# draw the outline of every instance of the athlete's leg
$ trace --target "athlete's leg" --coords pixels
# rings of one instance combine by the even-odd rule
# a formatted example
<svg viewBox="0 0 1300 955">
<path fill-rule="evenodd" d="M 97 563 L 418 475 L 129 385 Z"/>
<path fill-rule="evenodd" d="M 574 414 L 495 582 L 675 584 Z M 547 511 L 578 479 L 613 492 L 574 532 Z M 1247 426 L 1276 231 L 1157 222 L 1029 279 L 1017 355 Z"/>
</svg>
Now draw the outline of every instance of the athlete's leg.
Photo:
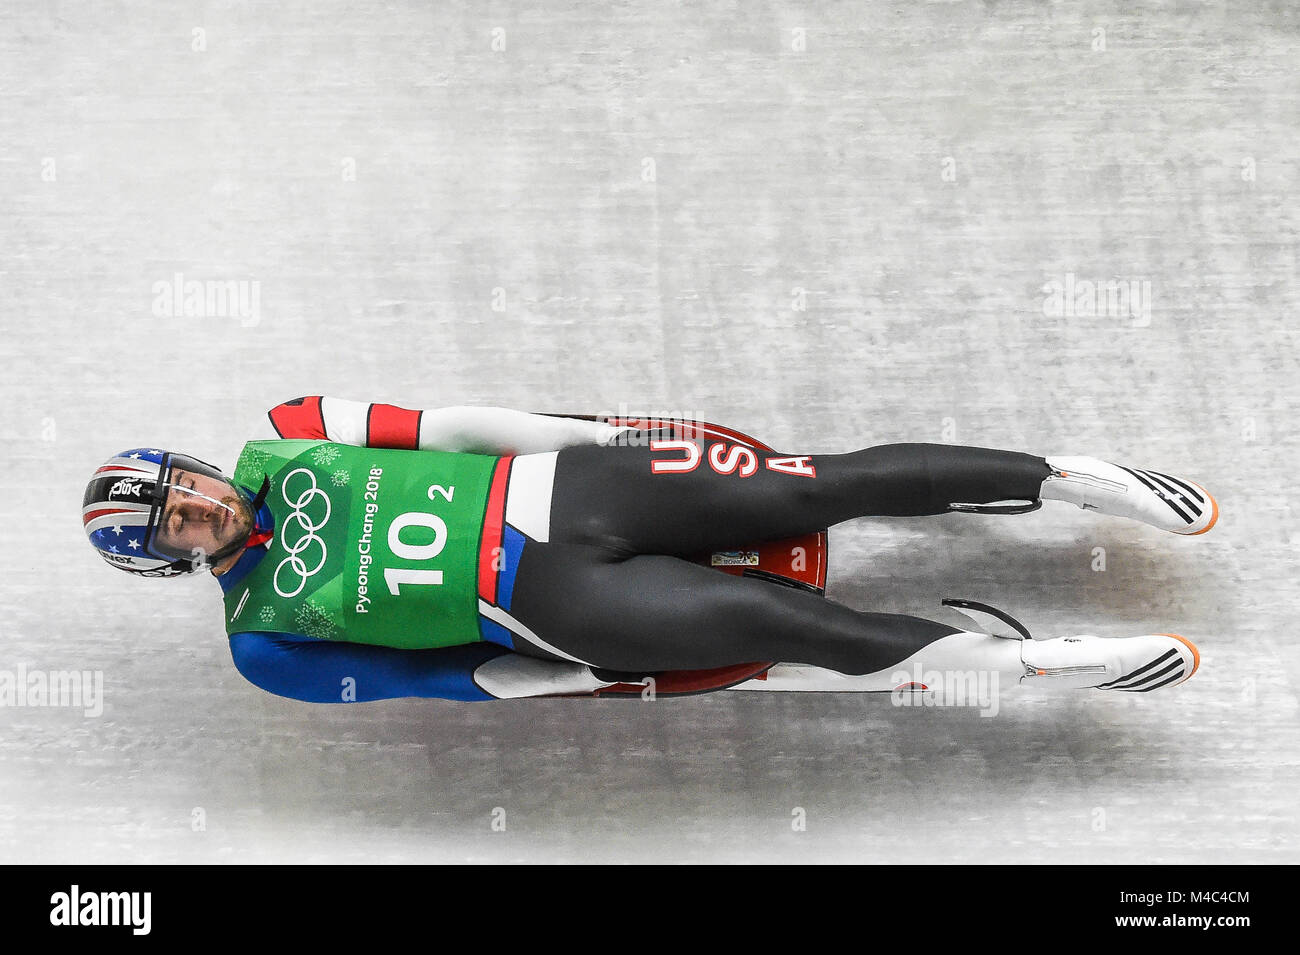
<svg viewBox="0 0 1300 955">
<path fill-rule="evenodd" d="M 1171 633 L 1107 640 L 1085 635 L 1047 640 L 1008 639 L 904 615 L 861 613 L 806 592 L 752 579 L 729 576 L 678 558 L 648 555 L 623 559 L 599 547 L 529 542 L 524 545 L 510 611 L 517 650 L 539 656 L 581 660 L 596 667 L 630 673 L 633 679 L 654 671 L 721 667 L 733 663 L 768 661 L 806 664 L 847 675 L 831 688 L 884 691 L 919 681 L 932 692 L 956 692 L 955 702 L 970 701 L 970 678 L 986 671 L 1007 679 L 1066 689 L 1089 687 L 1142 692 L 1183 682 L 1194 672 L 1200 658 L 1193 644 Z M 801 689 L 799 672 L 784 668 L 781 689 Z M 825 689 L 825 676 L 812 676 Z"/>
<path fill-rule="evenodd" d="M 678 558 L 645 554 L 625 559 L 606 549 L 585 545 L 528 541 L 519 556 L 509 611 L 514 626 L 517 651 L 580 660 L 598 667 L 638 671 L 708 668 L 765 660 L 811 664 L 849 674 L 866 674 L 894 666 L 928 644 L 961 631 L 955 627 L 910 616 L 861 612 L 810 593 L 758 580 L 728 575 Z"/>
<path fill-rule="evenodd" d="M 568 448 L 557 453 L 550 519 L 551 540 L 612 545 L 624 553 L 684 553 L 795 536 L 861 516 L 910 516 L 946 513 L 955 504 L 985 505 L 1009 500 L 1034 505 L 1050 469 L 1043 458 L 1017 452 L 933 444 L 892 444 L 841 454 L 793 456 L 774 452 L 754 456 L 752 461 L 725 457 L 725 448 L 712 454 L 708 442 L 691 470 L 672 470 L 692 462 L 688 452 L 643 445 Z"/>
</svg>

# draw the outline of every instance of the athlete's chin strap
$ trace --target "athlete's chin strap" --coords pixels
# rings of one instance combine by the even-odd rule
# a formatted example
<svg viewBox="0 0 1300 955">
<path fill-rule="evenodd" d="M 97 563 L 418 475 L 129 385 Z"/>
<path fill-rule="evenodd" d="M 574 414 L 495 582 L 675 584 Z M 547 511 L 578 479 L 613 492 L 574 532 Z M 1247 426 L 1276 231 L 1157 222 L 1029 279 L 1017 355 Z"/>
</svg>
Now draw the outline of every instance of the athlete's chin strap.
<svg viewBox="0 0 1300 955">
<path fill-rule="evenodd" d="M 269 492 L 271 485 L 271 479 L 266 474 L 259 490 L 256 494 L 251 505 L 255 515 L 259 511 Z"/>
<path fill-rule="evenodd" d="M 254 526 L 249 537 L 242 545 L 245 549 L 262 545 L 271 538 L 273 533 L 273 528 L 261 528 L 257 522 L 257 516 L 270 490 L 271 482 L 269 476 L 265 476 L 261 486 L 251 503 L 252 510 L 254 515 Z"/>
</svg>

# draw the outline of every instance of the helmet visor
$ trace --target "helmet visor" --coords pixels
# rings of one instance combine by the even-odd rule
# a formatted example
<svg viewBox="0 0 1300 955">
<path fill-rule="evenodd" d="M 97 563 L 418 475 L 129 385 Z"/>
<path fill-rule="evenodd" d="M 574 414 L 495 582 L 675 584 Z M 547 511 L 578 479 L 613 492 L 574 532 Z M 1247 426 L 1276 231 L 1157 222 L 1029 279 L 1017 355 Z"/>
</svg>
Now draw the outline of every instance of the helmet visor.
<svg viewBox="0 0 1300 955">
<path fill-rule="evenodd" d="M 222 559 L 242 546 L 253 529 L 254 517 L 250 503 L 217 468 L 186 455 L 171 453 L 164 458 L 162 471 L 154 493 L 154 505 L 146 549 L 157 556 L 171 560 L 189 560 L 198 566 Z"/>
</svg>

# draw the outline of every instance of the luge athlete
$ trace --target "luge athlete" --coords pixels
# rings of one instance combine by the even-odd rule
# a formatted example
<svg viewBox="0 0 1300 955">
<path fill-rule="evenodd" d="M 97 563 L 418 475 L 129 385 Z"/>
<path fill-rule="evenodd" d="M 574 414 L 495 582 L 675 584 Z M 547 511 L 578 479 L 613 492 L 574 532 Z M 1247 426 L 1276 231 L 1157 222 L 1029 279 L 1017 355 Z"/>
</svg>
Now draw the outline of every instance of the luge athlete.
<svg viewBox="0 0 1300 955">
<path fill-rule="evenodd" d="M 931 444 L 892 444 L 839 454 L 762 453 L 723 441 L 669 439 L 606 423 L 488 408 L 408 409 L 315 396 L 276 405 L 241 452 L 232 479 L 193 457 L 148 447 L 121 452 L 95 471 L 83 499 L 83 525 L 104 560 L 135 575 L 174 576 L 209 569 L 224 590 L 225 624 L 235 665 L 250 682 L 279 695 L 317 703 L 428 696 L 464 700 L 588 692 L 645 672 L 721 667 L 760 659 L 806 664 L 860 677 L 854 688 L 893 690 L 900 670 L 987 669 L 1041 685 L 1146 691 L 1184 682 L 1200 664 L 1196 647 L 1178 635 L 1014 641 L 907 615 L 862 612 L 802 590 L 717 572 L 680 556 L 805 535 L 856 517 L 933 515 L 955 511 L 1017 513 L 1053 499 L 1184 535 L 1203 534 L 1218 520 L 1218 504 L 1191 480 L 1079 456 L 1041 457 L 1018 452 Z"/>
</svg>

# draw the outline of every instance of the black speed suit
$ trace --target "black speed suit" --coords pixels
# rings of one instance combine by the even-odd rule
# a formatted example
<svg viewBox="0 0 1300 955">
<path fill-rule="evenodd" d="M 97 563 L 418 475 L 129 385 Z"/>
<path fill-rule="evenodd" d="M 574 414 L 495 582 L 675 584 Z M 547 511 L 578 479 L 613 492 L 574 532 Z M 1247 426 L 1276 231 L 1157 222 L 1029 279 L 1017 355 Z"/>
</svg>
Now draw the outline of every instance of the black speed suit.
<svg viewBox="0 0 1300 955">
<path fill-rule="evenodd" d="M 945 624 L 905 615 L 862 612 L 807 592 L 719 572 L 676 556 L 799 536 L 857 517 L 934 515 L 950 511 L 952 504 L 1035 503 L 1050 469 L 1043 458 L 1017 452 L 932 444 L 892 444 L 845 453 L 806 456 L 815 476 L 767 468 L 766 459 L 790 457 L 776 451 L 758 454 L 758 467 L 748 476 L 720 473 L 705 463 L 687 472 L 654 473 L 653 462 L 681 456 L 657 451 L 644 441 L 609 447 L 580 446 L 557 452 L 548 542 L 527 541 L 519 557 L 511 614 L 547 643 L 593 666 L 629 671 L 709 668 L 760 660 L 810 664 L 849 674 L 871 673 L 896 664 L 930 642 L 959 631 Z M 516 637 L 516 650 L 548 657 L 548 652 Z"/>
</svg>

